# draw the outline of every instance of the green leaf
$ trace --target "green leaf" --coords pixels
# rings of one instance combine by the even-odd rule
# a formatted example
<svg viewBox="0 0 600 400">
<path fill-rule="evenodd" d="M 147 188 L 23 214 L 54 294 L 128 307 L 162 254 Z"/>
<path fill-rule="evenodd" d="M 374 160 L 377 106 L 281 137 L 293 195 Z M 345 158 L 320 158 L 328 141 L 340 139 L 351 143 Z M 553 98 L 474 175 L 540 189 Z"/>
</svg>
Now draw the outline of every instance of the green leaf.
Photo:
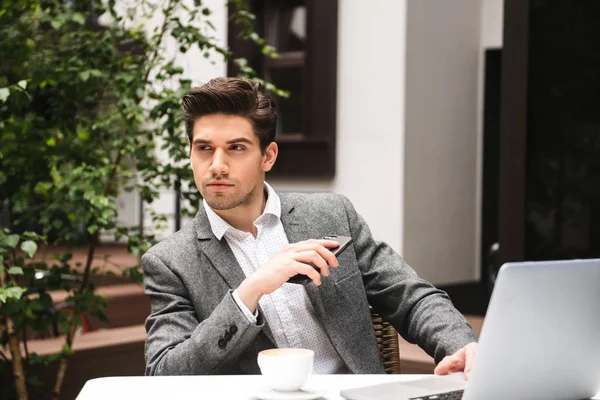
<svg viewBox="0 0 600 400">
<path fill-rule="evenodd" d="M 10 95 L 10 90 L 7 88 L 0 88 L 0 101 L 5 102 Z"/>
<path fill-rule="evenodd" d="M 85 23 L 85 18 L 83 14 L 81 13 L 74 13 L 72 16 L 72 20 L 80 25 L 84 25 Z"/>
<path fill-rule="evenodd" d="M 17 245 L 19 240 L 19 235 L 15 234 L 10 235 L 6 236 L 3 239 L 3 243 L 0 243 L 1 244 L 5 245 L 7 247 L 12 249 L 16 248 Z"/>
<path fill-rule="evenodd" d="M 61 352 L 65 355 L 71 355 L 73 354 L 73 350 L 72 349 L 69 345 L 65 343 L 62 347 Z"/>
<path fill-rule="evenodd" d="M 53 20 L 51 21 L 51 25 L 55 30 L 59 30 L 63 24 L 63 22 L 58 20 Z"/>
<path fill-rule="evenodd" d="M 30 240 L 28 240 L 21 243 L 21 250 L 22 250 L 30 257 L 28 258 L 33 258 L 37 250 L 37 245 L 34 241 Z"/>
<path fill-rule="evenodd" d="M 55 137 L 49 137 L 51 138 L 47 139 L 46 144 L 48 147 L 55 147 L 56 145 L 56 141 Z"/>
<path fill-rule="evenodd" d="M 94 224 L 92 225 L 91 225 L 87 227 L 87 231 L 92 235 L 98 230 L 98 226 Z"/>
<path fill-rule="evenodd" d="M 81 71 L 79 74 L 80 79 L 85 82 L 86 81 L 89 79 L 90 75 L 90 71 L 88 70 L 84 71 Z"/>
<path fill-rule="evenodd" d="M 88 140 L 90 137 L 90 133 L 86 130 L 79 130 L 77 133 L 78 138 L 84 141 Z"/>
<path fill-rule="evenodd" d="M 25 90 L 27 86 L 27 82 L 26 80 L 22 80 L 17 83 L 17 84 L 21 89 Z"/>
<path fill-rule="evenodd" d="M 15 275 L 23 275 L 24 273 L 22 268 L 18 266 L 13 266 L 8 269 L 8 274 Z"/>
<path fill-rule="evenodd" d="M 0 303 L 6 303 L 8 299 L 12 299 L 19 300 L 22 296 L 24 292 L 25 294 L 26 289 L 16 286 L 12 287 L 0 287 Z"/>
</svg>

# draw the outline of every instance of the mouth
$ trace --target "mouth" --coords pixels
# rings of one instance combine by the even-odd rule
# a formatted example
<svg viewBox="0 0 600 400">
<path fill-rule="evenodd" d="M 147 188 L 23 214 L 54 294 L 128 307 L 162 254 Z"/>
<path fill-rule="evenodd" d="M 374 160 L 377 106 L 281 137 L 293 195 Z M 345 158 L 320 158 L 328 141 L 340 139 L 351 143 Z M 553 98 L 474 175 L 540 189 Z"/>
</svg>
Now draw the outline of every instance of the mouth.
<svg viewBox="0 0 600 400">
<path fill-rule="evenodd" d="M 222 182 L 213 182 L 215 183 L 210 183 L 206 185 L 207 189 L 211 190 L 220 191 L 226 190 L 230 188 L 233 188 L 234 185 L 228 183 Z"/>
</svg>

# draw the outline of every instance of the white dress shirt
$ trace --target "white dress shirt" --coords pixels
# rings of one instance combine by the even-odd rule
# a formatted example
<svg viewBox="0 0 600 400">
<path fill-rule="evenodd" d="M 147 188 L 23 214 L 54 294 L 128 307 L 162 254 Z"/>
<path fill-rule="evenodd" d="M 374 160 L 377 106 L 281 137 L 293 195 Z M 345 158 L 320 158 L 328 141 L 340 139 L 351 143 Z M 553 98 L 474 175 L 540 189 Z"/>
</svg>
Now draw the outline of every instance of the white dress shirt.
<svg viewBox="0 0 600 400">
<path fill-rule="evenodd" d="M 286 283 L 272 293 L 261 298 L 259 304 L 274 337 L 277 347 L 282 348 L 306 348 L 315 351 L 314 374 L 348 373 L 348 369 L 331 342 L 317 318 L 313 307 L 303 285 Z M 271 187 L 265 182 L 268 197 L 263 214 L 253 222 L 258 232 L 256 238 L 249 232 L 241 231 L 231 226 L 220 217 L 203 201 L 212 230 L 217 239 L 225 237 L 245 275 L 250 276 L 289 243 L 281 221 L 281 205 L 279 197 Z M 257 314 L 253 315 L 239 297 L 236 290 L 232 295 L 240 308 L 252 323 L 256 323 Z"/>
</svg>

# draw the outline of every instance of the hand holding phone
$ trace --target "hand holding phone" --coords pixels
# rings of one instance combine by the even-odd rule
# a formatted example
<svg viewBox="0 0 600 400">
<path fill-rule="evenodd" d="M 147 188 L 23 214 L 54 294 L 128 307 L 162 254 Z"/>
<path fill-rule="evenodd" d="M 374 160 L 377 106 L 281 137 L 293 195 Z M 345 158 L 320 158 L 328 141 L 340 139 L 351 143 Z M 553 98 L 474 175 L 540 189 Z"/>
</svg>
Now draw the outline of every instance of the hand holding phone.
<svg viewBox="0 0 600 400">
<path fill-rule="evenodd" d="M 336 257 L 340 254 L 352 243 L 352 237 L 333 235 L 328 235 L 321 238 L 321 239 L 326 240 L 333 240 L 338 242 L 340 246 L 330 249 L 329 249 Z M 306 284 L 312 281 L 308 276 L 302 274 L 298 274 L 290 278 L 287 282 L 289 283 Z M 310 264 L 315 270 L 320 271 L 320 269 L 313 264 L 311 262 Z"/>
</svg>

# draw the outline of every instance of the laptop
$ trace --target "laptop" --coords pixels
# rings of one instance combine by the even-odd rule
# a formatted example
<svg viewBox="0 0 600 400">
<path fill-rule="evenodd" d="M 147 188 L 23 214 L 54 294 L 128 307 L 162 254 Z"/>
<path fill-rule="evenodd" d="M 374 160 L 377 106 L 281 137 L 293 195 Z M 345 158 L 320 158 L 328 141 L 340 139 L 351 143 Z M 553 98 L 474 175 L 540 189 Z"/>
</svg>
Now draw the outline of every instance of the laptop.
<svg viewBox="0 0 600 400">
<path fill-rule="evenodd" d="M 589 399 L 600 392 L 600 259 L 507 263 L 501 267 L 491 298 L 479 340 L 478 349 L 468 383 L 464 381 L 461 374 L 429 377 L 409 382 L 393 382 L 340 391 L 341 396 L 350 400 L 399 400 L 418 399 L 507 400 Z"/>
</svg>

